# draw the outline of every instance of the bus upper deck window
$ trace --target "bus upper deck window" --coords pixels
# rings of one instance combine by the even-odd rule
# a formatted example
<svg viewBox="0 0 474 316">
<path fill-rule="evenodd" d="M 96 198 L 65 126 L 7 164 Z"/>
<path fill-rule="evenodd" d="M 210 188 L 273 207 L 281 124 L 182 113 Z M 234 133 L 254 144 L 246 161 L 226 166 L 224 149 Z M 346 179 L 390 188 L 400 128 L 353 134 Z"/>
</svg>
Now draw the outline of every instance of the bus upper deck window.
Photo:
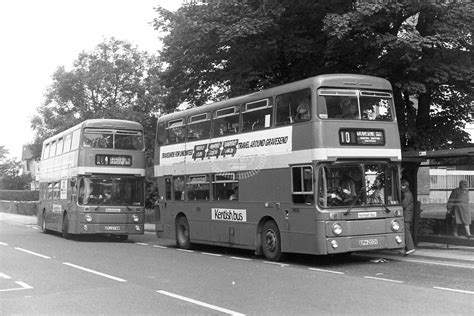
<svg viewBox="0 0 474 316">
<path fill-rule="evenodd" d="M 140 151 L 144 149 L 143 133 L 139 131 L 117 131 L 115 135 L 115 144 L 114 148 L 116 149 L 135 150 Z"/>
<path fill-rule="evenodd" d="M 365 120 L 391 121 L 393 116 L 392 113 L 392 98 L 390 93 L 377 92 L 361 91 L 360 94 L 360 104 L 362 119 Z"/>
<path fill-rule="evenodd" d="M 281 95 L 276 97 L 276 122 L 277 126 L 286 125 L 310 120 L 312 111 L 311 93 L 310 89 L 304 89 Z"/>
<path fill-rule="evenodd" d="M 244 107 L 244 111 L 242 113 L 242 131 L 249 131 L 262 129 L 271 127 L 272 107 L 268 99 L 264 99 L 262 100 L 246 103 Z"/>
</svg>

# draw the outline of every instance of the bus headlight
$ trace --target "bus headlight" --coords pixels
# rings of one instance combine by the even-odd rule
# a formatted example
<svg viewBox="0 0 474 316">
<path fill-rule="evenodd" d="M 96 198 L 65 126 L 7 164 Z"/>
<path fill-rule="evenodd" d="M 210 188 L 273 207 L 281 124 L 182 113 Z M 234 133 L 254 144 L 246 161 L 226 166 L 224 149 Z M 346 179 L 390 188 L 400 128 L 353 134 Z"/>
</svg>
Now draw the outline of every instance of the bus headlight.
<svg viewBox="0 0 474 316">
<path fill-rule="evenodd" d="M 400 229 L 400 224 L 397 220 L 393 220 L 391 223 L 391 230 L 394 232 L 398 232 Z"/>
<path fill-rule="evenodd" d="M 337 249 L 338 248 L 338 244 L 336 240 L 331 240 L 330 243 L 332 247 L 332 248 Z"/>
<path fill-rule="evenodd" d="M 336 235 L 338 236 L 341 235 L 343 230 L 341 225 L 337 223 L 334 223 L 332 227 L 332 232 Z"/>
<path fill-rule="evenodd" d="M 403 240 L 402 237 L 397 235 L 395 238 L 396 242 L 398 243 L 396 244 L 401 244 Z"/>
<path fill-rule="evenodd" d="M 140 232 L 141 230 L 140 226 L 138 225 L 136 225 L 135 228 L 136 231 Z"/>
<path fill-rule="evenodd" d="M 93 217 L 92 214 L 88 213 L 84 215 L 86 222 L 90 222 L 89 223 L 93 221 Z"/>
<path fill-rule="evenodd" d="M 136 214 L 132 214 L 132 218 L 134 222 L 139 222 L 139 216 Z"/>
</svg>

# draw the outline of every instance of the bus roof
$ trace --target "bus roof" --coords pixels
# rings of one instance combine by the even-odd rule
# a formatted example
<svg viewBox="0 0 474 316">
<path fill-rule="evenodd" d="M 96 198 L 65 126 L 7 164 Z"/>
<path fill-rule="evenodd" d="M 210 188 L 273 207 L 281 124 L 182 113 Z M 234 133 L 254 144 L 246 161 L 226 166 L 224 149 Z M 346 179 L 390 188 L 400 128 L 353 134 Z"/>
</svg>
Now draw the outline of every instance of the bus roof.
<svg viewBox="0 0 474 316">
<path fill-rule="evenodd" d="M 50 142 L 52 140 L 61 137 L 61 136 L 69 133 L 74 130 L 82 128 L 106 128 L 117 129 L 138 130 L 143 131 L 143 127 L 140 123 L 132 121 L 127 120 L 109 119 L 90 119 L 82 122 L 66 130 L 56 134 L 50 137 L 43 142 L 44 143 Z"/>
<path fill-rule="evenodd" d="M 236 104 L 241 104 L 265 98 L 282 93 L 282 90 L 288 92 L 303 89 L 311 86 L 322 87 L 346 87 L 350 89 L 372 89 L 388 91 L 392 90 L 391 84 L 388 80 L 381 78 L 372 76 L 355 74 L 326 74 L 312 77 L 286 84 L 241 96 L 236 97 L 220 101 L 204 105 L 207 111 L 210 111 L 221 108 L 223 104 L 231 103 Z M 196 107 L 185 110 L 164 115 L 159 118 L 159 121 L 163 119 L 170 120 L 179 118 L 197 113 L 201 113 L 203 111 L 203 107 Z"/>
</svg>

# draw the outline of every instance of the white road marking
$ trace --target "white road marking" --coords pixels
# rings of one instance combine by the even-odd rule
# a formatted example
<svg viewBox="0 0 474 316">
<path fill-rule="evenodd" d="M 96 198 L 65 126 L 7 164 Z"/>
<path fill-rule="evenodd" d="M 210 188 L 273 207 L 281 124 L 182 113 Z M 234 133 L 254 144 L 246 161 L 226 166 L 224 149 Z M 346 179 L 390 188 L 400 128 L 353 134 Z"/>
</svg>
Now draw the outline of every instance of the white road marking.
<svg viewBox="0 0 474 316">
<path fill-rule="evenodd" d="M 401 281 L 396 280 L 381 278 L 368 276 L 364 276 L 364 278 L 369 279 L 371 279 L 383 281 L 397 283 L 404 283 Z"/>
<path fill-rule="evenodd" d="M 8 246 L 8 244 L 3 242 L 0 242 L 0 245 L 7 246 Z"/>
<path fill-rule="evenodd" d="M 196 300 L 179 295 L 165 291 L 161 290 L 160 290 L 156 292 L 165 295 L 185 301 L 191 303 L 211 309 L 225 313 L 231 315 L 246 315 L 241 313 L 240 313 L 227 309 L 223 308 L 213 305 Z"/>
<path fill-rule="evenodd" d="M 156 248 L 166 249 L 169 248 L 164 246 L 158 245 L 154 245 L 152 246 Z"/>
<path fill-rule="evenodd" d="M 184 252 L 188 252 L 193 253 L 194 251 L 193 250 L 183 249 L 177 248 L 176 250 Z"/>
<path fill-rule="evenodd" d="M 448 288 L 438 287 L 434 287 L 432 288 L 443 290 L 455 292 L 469 294 L 473 294 L 474 296 L 474 292 L 473 291 L 461 290 Z"/>
<path fill-rule="evenodd" d="M 346 273 L 337 271 L 323 269 L 313 268 L 307 268 L 310 270 L 322 272 L 326 272 L 335 274 L 339 274 L 342 275 Z"/>
<path fill-rule="evenodd" d="M 75 268 L 91 273 L 104 277 L 120 282 L 127 282 L 126 280 L 110 275 L 103 273 L 90 269 L 67 262 L 63 262 L 63 264 Z"/>
<path fill-rule="evenodd" d="M 23 252 L 27 253 L 43 258 L 48 259 L 52 259 L 49 256 L 43 255 L 29 250 L 18 247 L 13 248 Z"/>
<path fill-rule="evenodd" d="M 223 255 L 219 254 L 209 253 L 205 252 L 201 252 L 201 254 L 211 256 L 221 257 Z"/>
<path fill-rule="evenodd" d="M 253 259 L 248 258 L 236 257 L 232 256 L 229 258 L 233 259 L 246 261 L 250 261 Z"/>
<path fill-rule="evenodd" d="M 268 261 L 264 261 L 264 263 L 269 264 L 277 265 L 281 267 L 288 267 L 289 265 L 290 264 L 285 264 L 281 263 Z"/>
<path fill-rule="evenodd" d="M 136 245 L 148 246 L 150 244 L 145 243 L 135 242 Z"/>
<path fill-rule="evenodd" d="M 7 275 L 0 272 L 0 277 L 4 279 L 11 279 L 11 277 Z"/>
<path fill-rule="evenodd" d="M 0 292 L 4 292 L 15 291 L 22 290 L 33 289 L 33 287 L 21 281 L 16 281 L 14 282 L 22 287 L 17 288 L 1 289 L 0 288 Z"/>
</svg>

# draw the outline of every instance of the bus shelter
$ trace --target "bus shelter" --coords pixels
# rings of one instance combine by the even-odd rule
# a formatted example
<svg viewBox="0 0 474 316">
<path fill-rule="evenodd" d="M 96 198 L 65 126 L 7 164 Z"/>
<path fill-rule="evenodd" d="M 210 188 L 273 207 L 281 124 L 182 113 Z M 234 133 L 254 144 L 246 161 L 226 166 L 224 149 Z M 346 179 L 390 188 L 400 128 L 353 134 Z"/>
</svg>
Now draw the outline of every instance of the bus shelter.
<svg viewBox="0 0 474 316">
<path fill-rule="evenodd" d="M 413 236 L 415 244 L 419 242 L 431 242 L 449 245 L 474 246 L 474 240 L 466 237 L 463 228 L 459 229 L 459 237 L 454 237 L 454 229 L 459 228 L 448 219 L 446 205 L 452 190 L 458 187 L 461 180 L 467 180 L 469 185 L 470 209 L 472 219 L 474 219 L 474 147 L 445 150 L 414 152 L 405 152 L 402 157 L 402 177 L 408 180 L 416 202 L 415 209 L 414 228 Z M 474 231 L 474 226 L 471 222 L 471 235 Z"/>
</svg>

